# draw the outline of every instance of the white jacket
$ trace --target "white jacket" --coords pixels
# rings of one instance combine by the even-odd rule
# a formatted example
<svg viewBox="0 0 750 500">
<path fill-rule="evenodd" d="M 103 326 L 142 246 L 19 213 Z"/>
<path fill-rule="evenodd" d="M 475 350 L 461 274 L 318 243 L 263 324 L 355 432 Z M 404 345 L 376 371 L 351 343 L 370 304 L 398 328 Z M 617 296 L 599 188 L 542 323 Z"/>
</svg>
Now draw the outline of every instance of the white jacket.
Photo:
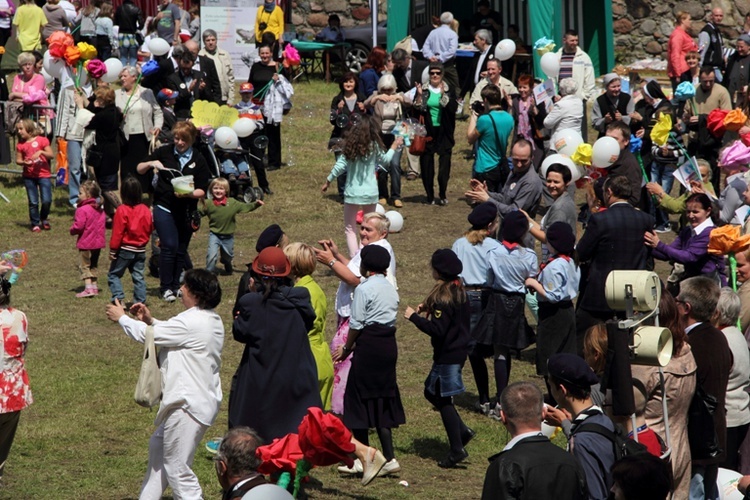
<svg viewBox="0 0 750 500">
<path fill-rule="evenodd" d="M 163 113 L 152 91 L 139 85 L 128 104 L 129 94 L 122 89 L 117 89 L 115 104 L 123 113 L 127 104 L 128 108 L 127 114 L 124 117 L 122 128 L 127 139 L 131 134 L 144 133 L 149 139 L 151 130 L 155 128 L 161 129 L 163 125 Z"/>
<path fill-rule="evenodd" d="M 233 72 L 233 67 L 230 54 L 226 50 L 217 49 L 215 54 L 210 54 L 204 48 L 198 53 L 201 57 L 205 56 L 213 60 L 215 64 L 220 81 L 222 97 L 222 101 L 226 101 L 229 106 L 235 104 L 235 78 Z"/>
<path fill-rule="evenodd" d="M 589 56 L 578 46 L 573 61 L 572 79 L 577 83 L 577 95 L 582 99 L 589 100 L 597 96 L 595 76 L 593 64 Z M 562 54 L 562 48 L 556 52 L 560 58 Z"/>
<path fill-rule="evenodd" d="M 575 95 L 568 95 L 560 99 L 552 106 L 544 120 L 544 127 L 550 131 L 550 136 L 554 136 L 556 131 L 566 129 L 580 130 L 583 121 L 584 105 L 582 99 Z"/>
<path fill-rule="evenodd" d="M 266 119 L 269 124 L 280 124 L 282 120 L 284 109 L 291 109 L 291 98 L 294 94 L 293 88 L 289 81 L 283 76 L 279 74 L 278 80 L 270 85 L 264 100 L 263 113 Z"/>
</svg>

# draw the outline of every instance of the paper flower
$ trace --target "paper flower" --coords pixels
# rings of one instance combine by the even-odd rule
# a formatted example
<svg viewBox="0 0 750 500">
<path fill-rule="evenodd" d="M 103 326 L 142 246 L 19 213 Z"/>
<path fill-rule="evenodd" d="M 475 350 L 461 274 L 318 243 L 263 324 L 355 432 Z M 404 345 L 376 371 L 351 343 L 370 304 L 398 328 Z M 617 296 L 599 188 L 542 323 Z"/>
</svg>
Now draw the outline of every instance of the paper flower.
<svg viewBox="0 0 750 500">
<path fill-rule="evenodd" d="M 724 124 L 724 120 L 729 112 L 728 110 L 718 109 L 718 108 L 711 111 L 708 115 L 706 122 L 706 126 L 714 137 L 719 138 L 723 137 L 726 130 Z"/>
<path fill-rule="evenodd" d="M 747 121 L 747 117 L 740 109 L 735 109 L 730 111 L 725 117 L 723 123 L 727 131 L 736 132 L 745 125 Z"/>
<path fill-rule="evenodd" d="M 71 34 L 62 31 L 55 31 L 47 38 L 47 42 L 50 47 L 54 43 L 60 43 L 66 47 L 74 45 L 74 40 Z"/>
<path fill-rule="evenodd" d="M 148 76 L 153 74 L 159 71 L 159 66 L 157 61 L 151 59 L 141 66 L 141 76 Z"/>
<path fill-rule="evenodd" d="M 23 96 L 22 100 L 24 104 L 31 104 L 42 101 L 42 100 L 46 99 L 47 95 L 44 90 L 32 89 L 27 93 Z"/>
<path fill-rule="evenodd" d="M 262 460 L 262 464 L 258 468 L 258 472 L 265 474 L 272 474 L 282 472 L 286 472 L 295 473 L 297 461 L 303 459 L 303 454 L 300 448 L 298 434 L 288 434 L 281 438 L 274 439 L 271 444 L 258 447 L 256 451 L 256 456 Z"/>
<path fill-rule="evenodd" d="M 708 247 L 708 253 L 716 255 L 725 255 L 742 251 L 750 247 L 750 235 L 741 236 L 741 227 L 736 225 L 727 224 L 727 225 L 715 228 L 711 232 Z"/>
<path fill-rule="evenodd" d="M 76 65 L 81 58 L 81 53 L 78 47 L 74 46 L 68 46 L 65 51 L 64 58 L 67 64 L 72 67 Z"/>
<path fill-rule="evenodd" d="M 0 55 L 4 54 L 5 52 L 5 48 L 4 46 L 0 46 Z"/>
<path fill-rule="evenodd" d="M 631 135 L 630 140 L 630 152 L 633 153 L 640 152 L 642 148 L 643 142 L 641 138 L 634 136 L 636 135 Z"/>
<path fill-rule="evenodd" d="M 670 114 L 664 112 L 652 129 L 650 136 L 652 143 L 660 147 L 664 147 L 666 144 L 672 129 L 672 119 Z"/>
<path fill-rule="evenodd" d="M 79 50 L 81 59 L 85 61 L 91 60 L 97 56 L 97 49 L 93 46 L 85 42 L 80 42 L 76 45 Z"/>
<path fill-rule="evenodd" d="M 283 64 L 285 68 L 292 67 L 298 67 L 301 61 L 300 55 L 296 48 L 292 44 L 287 44 L 283 52 Z"/>
<path fill-rule="evenodd" d="M 60 42 L 54 42 L 49 44 L 48 51 L 51 57 L 60 59 L 64 57 L 67 46 Z"/>
<path fill-rule="evenodd" d="M 592 157 L 593 149 L 592 145 L 587 143 L 579 144 L 575 152 L 570 157 L 573 162 L 579 165 L 586 166 L 591 166 Z"/>
<path fill-rule="evenodd" d="M 737 140 L 722 150 L 719 160 L 719 165 L 723 167 L 734 167 L 747 166 L 750 162 L 750 148 L 740 140 Z"/>
<path fill-rule="evenodd" d="M 92 59 L 85 62 L 85 67 L 89 75 L 93 79 L 98 79 L 102 77 L 107 71 L 106 65 L 102 61 L 98 59 Z"/>
<path fill-rule="evenodd" d="M 542 37 L 535 42 L 533 47 L 536 52 L 540 56 L 544 55 L 545 53 L 553 51 L 555 47 L 554 41 L 546 37 Z"/>
<path fill-rule="evenodd" d="M 675 91 L 674 97 L 679 101 L 684 102 L 694 97 L 695 95 L 695 88 L 691 82 L 683 82 L 678 85 Z"/>
<path fill-rule="evenodd" d="M 298 429 L 299 439 L 299 445 L 306 460 L 315 466 L 327 466 L 344 461 L 350 468 L 354 462 L 350 455 L 354 451 L 355 447 L 351 440 L 352 435 L 340 419 L 329 413 L 324 413 L 320 408 L 310 407 L 307 414 L 303 419 Z"/>
</svg>

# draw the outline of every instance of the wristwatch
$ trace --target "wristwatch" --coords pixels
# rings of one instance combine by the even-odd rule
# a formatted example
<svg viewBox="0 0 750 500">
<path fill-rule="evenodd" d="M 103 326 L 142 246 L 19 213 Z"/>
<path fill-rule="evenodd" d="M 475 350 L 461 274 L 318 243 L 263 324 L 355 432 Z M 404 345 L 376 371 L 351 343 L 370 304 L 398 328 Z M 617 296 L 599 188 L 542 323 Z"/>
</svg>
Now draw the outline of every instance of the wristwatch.
<svg viewBox="0 0 750 500">
<path fill-rule="evenodd" d="M 329 268 L 332 268 L 337 261 L 338 260 L 334 258 L 334 259 L 331 260 L 328 264 Z"/>
</svg>

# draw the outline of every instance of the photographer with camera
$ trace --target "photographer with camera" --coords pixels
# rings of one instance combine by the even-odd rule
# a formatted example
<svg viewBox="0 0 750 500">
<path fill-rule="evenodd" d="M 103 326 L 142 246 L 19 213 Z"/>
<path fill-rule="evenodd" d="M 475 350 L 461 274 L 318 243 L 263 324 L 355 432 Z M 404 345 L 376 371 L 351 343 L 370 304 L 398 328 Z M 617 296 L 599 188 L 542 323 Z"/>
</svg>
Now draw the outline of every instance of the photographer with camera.
<svg viewBox="0 0 750 500">
<path fill-rule="evenodd" d="M 468 125 L 467 138 L 469 145 L 476 145 L 476 157 L 472 172 L 472 178 L 486 183 L 489 191 L 498 192 L 505 183 L 510 171 L 506 155 L 509 137 L 512 133 L 514 128 L 514 121 L 512 117 L 506 110 L 506 101 L 500 89 L 493 85 L 488 85 L 480 92 L 483 102 L 472 105 L 472 114 Z"/>
<path fill-rule="evenodd" d="M 320 32 L 315 37 L 315 41 L 334 43 L 344 42 L 345 38 L 343 30 L 341 29 L 339 16 L 335 14 L 331 14 L 328 18 L 328 25 Z"/>
</svg>

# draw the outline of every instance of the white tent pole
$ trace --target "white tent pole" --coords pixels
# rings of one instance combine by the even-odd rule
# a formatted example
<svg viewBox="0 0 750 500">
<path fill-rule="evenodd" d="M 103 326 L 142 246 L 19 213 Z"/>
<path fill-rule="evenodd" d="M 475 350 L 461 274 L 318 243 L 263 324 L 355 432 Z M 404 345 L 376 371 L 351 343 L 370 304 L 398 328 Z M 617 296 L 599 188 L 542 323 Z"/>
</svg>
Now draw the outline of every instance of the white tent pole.
<svg viewBox="0 0 750 500">
<path fill-rule="evenodd" d="M 378 39 L 377 35 L 378 27 L 378 0 L 371 0 L 370 3 L 371 8 L 372 24 L 372 41 L 373 39 L 372 47 L 374 48 L 378 46 Z"/>
</svg>

